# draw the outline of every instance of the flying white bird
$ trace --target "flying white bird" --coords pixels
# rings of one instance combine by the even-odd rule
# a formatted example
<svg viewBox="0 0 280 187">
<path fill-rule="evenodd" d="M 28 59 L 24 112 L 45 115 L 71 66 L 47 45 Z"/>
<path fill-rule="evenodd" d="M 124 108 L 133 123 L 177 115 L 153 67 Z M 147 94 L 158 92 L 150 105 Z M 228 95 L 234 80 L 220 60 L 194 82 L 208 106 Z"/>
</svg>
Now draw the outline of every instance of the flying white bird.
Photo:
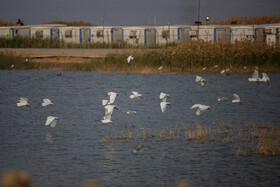
<svg viewBox="0 0 280 187">
<path fill-rule="evenodd" d="M 199 104 L 194 104 L 191 108 L 191 109 L 198 108 L 196 112 L 196 115 L 200 115 L 204 112 L 209 109 L 209 110 L 213 111 L 210 107 L 210 106 Z"/>
<path fill-rule="evenodd" d="M 109 113 L 104 115 L 106 116 L 103 118 L 104 119 L 100 121 L 103 123 L 112 123 L 111 119 L 111 115 L 113 115 Z"/>
<path fill-rule="evenodd" d="M 160 97 L 159 95 L 160 99 L 162 99 L 163 102 L 166 102 L 167 98 L 171 99 L 169 98 L 171 98 L 169 94 L 164 93 L 160 93 Z"/>
<path fill-rule="evenodd" d="M 168 102 L 163 101 L 163 102 L 160 103 L 161 111 L 164 112 L 165 112 L 167 105 L 172 106 L 172 107 L 174 106 L 170 104 L 172 103 Z"/>
<path fill-rule="evenodd" d="M 113 104 L 115 100 L 116 96 L 121 96 L 117 93 L 113 92 L 109 92 L 108 94 L 110 97 L 108 105 L 109 104 Z"/>
<path fill-rule="evenodd" d="M 270 88 L 270 79 L 266 73 L 262 73 L 262 76 L 264 76 L 260 79 L 258 80 L 261 82 L 266 82 Z"/>
<path fill-rule="evenodd" d="M 199 83 L 203 86 L 206 84 L 208 84 L 206 80 L 206 79 L 203 78 L 199 76 L 196 76 L 196 80 L 194 81 L 199 82 L 201 82 Z"/>
<path fill-rule="evenodd" d="M 141 95 L 143 94 L 137 93 L 139 92 L 132 91 L 132 94 L 130 96 L 131 99 L 135 98 L 139 98 L 146 99 Z"/>
<path fill-rule="evenodd" d="M 251 78 L 248 78 L 248 81 L 253 82 L 258 82 L 256 83 L 260 84 L 259 81 L 260 80 L 259 77 L 259 73 L 257 69 L 255 69 L 253 73 Z"/>
<path fill-rule="evenodd" d="M 52 106 L 54 105 L 51 101 L 50 99 L 43 99 L 42 107 L 43 106 L 53 105 Z"/>
<path fill-rule="evenodd" d="M 16 103 L 18 107 L 26 106 L 31 107 L 28 102 L 28 98 L 22 97 L 20 97 L 19 101 L 18 99 L 19 103 Z"/>
<path fill-rule="evenodd" d="M 137 114 L 137 112 L 136 111 L 128 110 L 123 112 L 126 112 L 128 114 Z"/>
<path fill-rule="evenodd" d="M 121 110 L 114 105 L 107 105 L 103 108 L 105 108 L 105 116 L 103 118 L 102 123 L 112 123 L 111 119 L 111 115 L 112 115 L 114 109 Z"/>
<path fill-rule="evenodd" d="M 53 129 L 56 125 L 57 120 L 59 120 L 59 118 L 57 117 L 52 116 L 48 116 L 47 119 L 46 123 L 45 124 L 46 126 L 50 125 Z"/>
<path fill-rule="evenodd" d="M 240 97 L 236 94 L 233 94 L 234 98 L 232 101 L 232 103 L 240 103 L 242 105 L 244 104 L 240 101 Z"/>
<path fill-rule="evenodd" d="M 127 62 L 130 63 L 130 61 L 134 59 L 132 55 L 130 55 L 129 57 L 128 55 Z"/>
<path fill-rule="evenodd" d="M 221 101 L 227 101 L 227 98 L 225 97 L 219 97 L 216 99 L 220 102 Z"/>
</svg>

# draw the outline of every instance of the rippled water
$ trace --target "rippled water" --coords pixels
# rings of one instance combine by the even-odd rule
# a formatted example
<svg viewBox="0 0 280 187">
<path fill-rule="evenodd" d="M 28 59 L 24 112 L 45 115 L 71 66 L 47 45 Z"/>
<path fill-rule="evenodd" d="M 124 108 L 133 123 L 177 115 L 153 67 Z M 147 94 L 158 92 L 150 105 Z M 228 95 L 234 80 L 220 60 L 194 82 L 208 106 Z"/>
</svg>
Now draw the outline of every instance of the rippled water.
<svg viewBox="0 0 280 187">
<path fill-rule="evenodd" d="M 166 126 L 173 126 L 193 124 L 197 119 L 202 125 L 214 126 L 224 121 L 234 126 L 243 126 L 249 123 L 254 123 L 258 125 L 270 125 L 279 127 L 280 73 L 269 74 L 271 81 L 271 89 L 265 85 L 261 86 L 247 81 L 249 74 L 233 74 L 229 76 L 210 74 L 200 75 L 208 80 L 209 84 L 203 87 L 195 82 L 195 74 L 169 75 L 143 75 L 103 74 L 88 72 L 62 72 L 62 76 L 56 76 L 60 72 L 48 71 L 0 71 L 0 172 L 23 169 L 29 172 L 37 185 L 42 186 L 80 186 L 88 180 L 95 179 L 101 182 L 102 186 L 173 186 L 175 182 L 184 179 L 189 181 L 192 186 L 257 186 L 278 186 L 280 182 L 280 157 L 263 157 L 259 156 L 239 157 L 234 155 L 232 145 L 202 142 L 196 143 L 180 141 L 161 142 L 157 139 L 149 141 L 138 139 L 134 141 L 115 141 L 105 144 L 100 141 L 100 137 L 111 137 L 122 129 L 134 128 L 157 131 Z M 101 99 L 108 99 L 107 92 L 114 91 L 121 94 L 114 103 L 122 110 L 113 112 L 112 119 L 117 126 L 101 123 L 104 113 L 104 109 L 101 104 Z M 172 97 L 170 101 L 174 106 L 161 113 L 159 105 L 159 92 L 169 93 Z M 210 105 L 215 112 L 208 111 L 196 118 L 190 107 L 196 103 Z M 216 98 L 222 96 L 232 99 L 234 93 L 238 93 L 244 106 L 227 102 L 218 102 Z M 44 125 L 48 115 L 56 116 L 61 119 L 53 129 Z M 15 106 L 20 96 L 29 97 L 32 108 Z M 41 107 L 43 98 L 50 98 L 58 107 Z M 128 98 L 132 91 L 139 91 L 147 100 Z M 137 154 L 130 152 L 139 145 L 149 146 L 149 149 Z M 136 110 L 138 115 L 127 115 L 124 110 Z"/>
</svg>

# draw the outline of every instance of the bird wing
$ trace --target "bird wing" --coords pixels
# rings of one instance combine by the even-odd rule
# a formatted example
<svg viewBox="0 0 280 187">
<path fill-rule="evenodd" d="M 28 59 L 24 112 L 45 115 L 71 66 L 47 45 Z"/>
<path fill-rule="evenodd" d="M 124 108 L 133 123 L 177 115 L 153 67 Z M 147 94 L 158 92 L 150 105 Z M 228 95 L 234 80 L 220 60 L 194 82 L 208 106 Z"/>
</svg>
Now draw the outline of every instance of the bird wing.
<svg viewBox="0 0 280 187">
<path fill-rule="evenodd" d="M 202 77 L 198 76 L 196 76 L 196 80 L 194 81 L 198 82 L 201 81 Z"/>
<path fill-rule="evenodd" d="M 53 103 L 49 100 L 51 99 L 43 99 L 43 101 L 42 106 L 46 106 L 51 104 Z"/>
<path fill-rule="evenodd" d="M 110 102 L 107 100 L 102 100 L 102 105 L 105 106 Z"/>
<path fill-rule="evenodd" d="M 190 108 L 192 109 L 196 108 L 200 108 L 201 104 L 195 104 Z"/>
<path fill-rule="evenodd" d="M 205 110 L 201 110 L 199 107 L 196 112 L 196 115 L 201 115 L 204 111 Z"/>
<path fill-rule="evenodd" d="M 266 81 L 264 82 L 270 81 L 270 80 L 267 74 L 266 73 L 262 73 L 262 77 L 263 75 L 262 80 L 262 81 Z"/>
<path fill-rule="evenodd" d="M 111 120 L 111 114 L 109 113 L 104 116 L 104 120 Z"/>
<path fill-rule="evenodd" d="M 234 100 L 239 100 L 240 102 L 240 98 L 237 94 L 233 94 L 234 98 Z"/>
<path fill-rule="evenodd" d="M 55 118 L 50 124 L 51 127 L 54 128 L 56 126 L 57 118 Z"/>
<path fill-rule="evenodd" d="M 252 75 L 252 79 L 257 80 L 259 79 L 259 74 L 257 70 L 255 69 Z"/>
<path fill-rule="evenodd" d="M 114 103 L 117 93 L 113 92 L 111 92 L 110 97 L 110 104 Z"/>
<path fill-rule="evenodd" d="M 160 93 L 160 99 L 162 99 L 167 95 L 165 93 Z"/>
<path fill-rule="evenodd" d="M 51 123 L 57 118 L 53 116 L 49 116 L 48 115 L 47 120 L 45 124 L 47 126 L 51 124 Z"/>
<path fill-rule="evenodd" d="M 162 102 L 160 103 L 161 109 L 161 110 L 163 113 L 166 109 L 167 102 Z"/>
<path fill-rule="evenodd" d="M 28 101 L 28 98 L 22 97 L 20 97 L 19 101 L 23 100 Z"/>
</svg>

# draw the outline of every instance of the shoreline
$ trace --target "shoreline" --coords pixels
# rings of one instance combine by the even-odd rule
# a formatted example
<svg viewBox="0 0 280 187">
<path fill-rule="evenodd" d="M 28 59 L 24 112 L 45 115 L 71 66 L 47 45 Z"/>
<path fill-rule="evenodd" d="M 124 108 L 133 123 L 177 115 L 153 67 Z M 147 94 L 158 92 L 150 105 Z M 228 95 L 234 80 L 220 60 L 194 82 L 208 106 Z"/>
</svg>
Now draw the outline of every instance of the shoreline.
<svg viewBox="0 0 280 187">
<path fill-rule="evenodd" d="M 133 74 L 183 74 L 187 73 L 212 74 L 219 74 L 224 70 L 224 74 L 247 73 L 252 73 L 257 66 L 259 71 L 269 73 L 280 72 L 280 46 L 270 46 L 262 43 L 240 42 L 235 44 L 223 43 L 207 43 L 198 41 L 181 44 L 176 46 L 160 49 L 137 49 L 131 48 L 127 49 L 119 48 L 102 49 L 98 48 L 24 48 L 0 48 L 0 69 L 37 70 L 75 71 L 88 71 L 110 73 Z M 129 55 L 133 55 L 133 59 L 128 63 L 127 59 Z"/>
</svg>

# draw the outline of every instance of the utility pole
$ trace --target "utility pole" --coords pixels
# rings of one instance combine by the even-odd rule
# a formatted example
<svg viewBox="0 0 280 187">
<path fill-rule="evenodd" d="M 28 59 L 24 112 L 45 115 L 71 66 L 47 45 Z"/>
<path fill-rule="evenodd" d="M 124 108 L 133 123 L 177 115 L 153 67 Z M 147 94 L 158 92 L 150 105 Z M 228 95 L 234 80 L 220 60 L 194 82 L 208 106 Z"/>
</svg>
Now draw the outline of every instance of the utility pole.
<svg viewBox="0 0 280 187">
<path fill-rule="evenodd" d="M 200 18 L 200 0 L 198 0 L 198 24 L 197 22 L 198 26 L 198 40 L 199 38 L 199 32 Z"/>
</svg>

